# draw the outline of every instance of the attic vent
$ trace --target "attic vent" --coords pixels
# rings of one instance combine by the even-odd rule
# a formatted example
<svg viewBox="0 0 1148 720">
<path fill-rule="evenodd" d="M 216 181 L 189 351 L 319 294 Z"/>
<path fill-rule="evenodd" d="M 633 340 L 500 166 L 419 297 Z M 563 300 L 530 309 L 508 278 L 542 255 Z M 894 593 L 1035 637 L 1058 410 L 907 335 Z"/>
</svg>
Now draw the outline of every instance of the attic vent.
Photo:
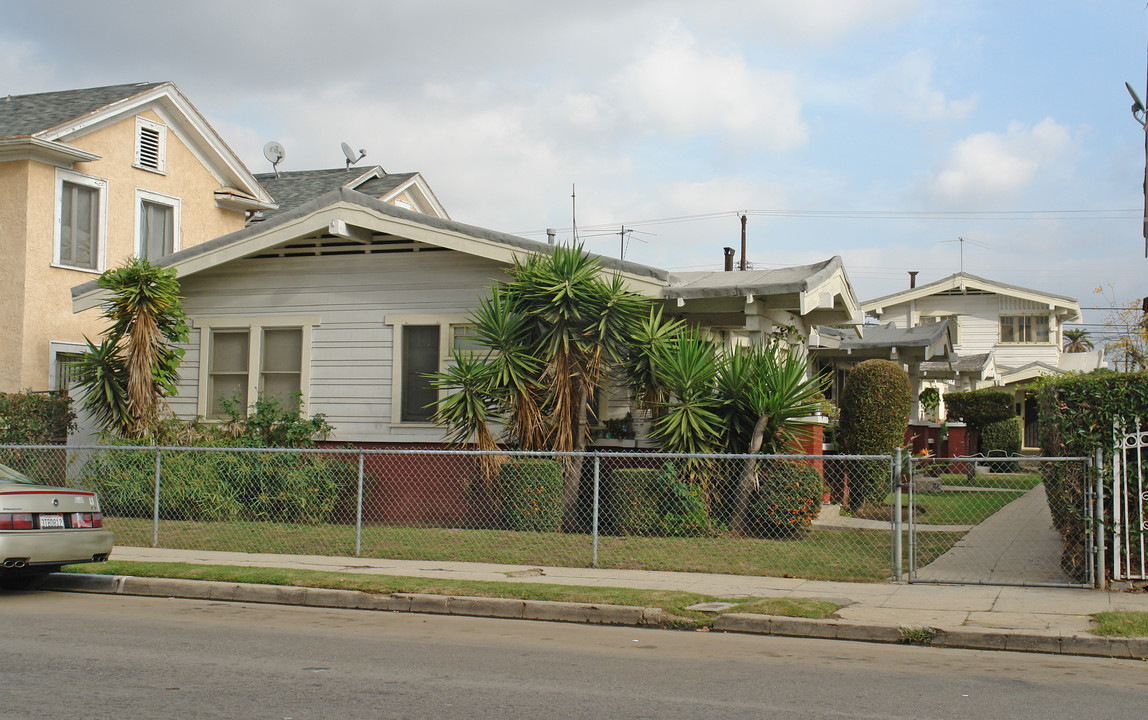
<svg viewBox="0 0 1148 720">
<path fill-rule="evenodd" d="M 137 116 L 137 137 L 135 161 L 135 167 L 161 173 L 165 171 L 166 139 L 166 128 L 160 124 Z"/>
</svg>

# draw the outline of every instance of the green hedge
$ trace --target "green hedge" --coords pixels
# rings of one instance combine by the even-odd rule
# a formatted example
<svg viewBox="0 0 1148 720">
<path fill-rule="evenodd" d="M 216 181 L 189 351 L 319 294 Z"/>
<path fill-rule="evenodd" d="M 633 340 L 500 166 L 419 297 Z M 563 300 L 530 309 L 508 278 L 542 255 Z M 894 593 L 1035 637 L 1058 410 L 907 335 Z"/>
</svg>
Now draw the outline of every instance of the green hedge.
<svg viewBox="0 0 1148 720">
<path fill-rule="evenodd" d="M 1118 373 L 1108 370 L 1100 370 L 1085 374 L 1062 375 L 1039 379 L 1028 390 L 1037 397 L 1042 455 L 1056 457 L 1092 456 L 1097 448 L 1103 449 L 1106 458 L 1111 458 L 1113 422 L 1120 416 L 1131 422 L 1135 417 L 1148 418 L 1148 372 Z M 1082 507 L 1085 484 L 1095 481 L 1078 467 L 1053 463 L 1045 470 L 1044 481 L 1054 522 L 1066 542 L 1061 566 L 1070 577 L 1083 581 L 1086 571 L 1085 555 L 1087 524 L 1078 509 Z M 1109 532 L 1113 504 L 1111 478 L 1105 475 L 1106 528 Z M 1110 557 L 1107 567 L 1113 567 Z"/>
<path fill-rule="evenodd" d="M 70 430 L 74 428 L 76 416 L 71 407 L 71 399 L 65 394 L 57 392 L 39 393 L 25 391 L 18 393 L 0 393 L 0 444 L 62 444 L 66 442 Z"/>
<path fill-rule="evenodd" d="M 496 481 L 500 507 L 501 524 L 505 529 L 522 531 L 553 532 L 560 527 L 563 517 L 563 475 L 561 462 L 548 459 L 525 458 L 508 460 L 501 465 Z"/>
<path fill-rule="evenodd" d="M 758 470 L 759 486 L 756 491 L 750 508 L 749 525 L 752 532 L 765 537 L 790 537 L 804 532 L 820 514 L 823 489 L 823 479 L 821 474 L 810 462 L 797 460 L 772 460 L 761 463 Z"/>
<path fill-rule="evenodd" d="M 659 469 L 618 469 L 608 474 L 604 488 L 602 505 L 603 525 L 610 533 L 624 535 L 695 536 L 707 534 L 712 526 L 700 490 L 679 480 L 675 466 L 667 462 Z"/>
<path fill-rule="evenodd" d="M 357 464 L 346 459 L 307 454 L 168 451 L 162 454 L 158 516 L 170 520 L 216 521 L 243 520 L 315 524 L 336 521 L 335 511 L 354 489 L 357 477 Z M 99 493 L 103 511 L 109 515 L 129 517 L 152 517 L 155 500 L 155 450 L 119 447 L 99 452 L 83 466 L 80 482 Z"/>
</svg>

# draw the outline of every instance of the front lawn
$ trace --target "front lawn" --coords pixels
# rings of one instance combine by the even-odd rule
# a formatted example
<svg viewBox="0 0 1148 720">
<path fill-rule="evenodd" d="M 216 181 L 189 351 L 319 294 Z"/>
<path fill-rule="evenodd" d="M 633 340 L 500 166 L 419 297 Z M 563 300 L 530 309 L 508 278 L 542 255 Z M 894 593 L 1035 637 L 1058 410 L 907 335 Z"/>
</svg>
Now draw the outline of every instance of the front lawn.
<svg viewBox="0 0 1148 720">
<path fill-rule="evenodd" d="M 601 536 L 598 548 L 598 567 L 700 572 L 848 581 L 882 582 L 890 577 L 890 533 L 885 530 L 815 527 L 797 539 L 771 540 L 723 535 L 714 537 L 680 538 L 626 536 Z M 589 535 L 480 529 L 429 528 L 373 525 L 362 528 L 362 553 L 364 557 L 579 567 L 591 566 L 593 541 Z M 281 554 L 354 555 L 355 531 L 352 525 L 296 525 L 283 523 L 160 521 L 159 547 Z M 115 532 L 117 545 L 152 546 L 151 519 L 107 518 L 105 525 Z M 922 533 L 917 538 L 917 560 L 923 566 L 953 546 L 962 532 Z"/>
</svg>

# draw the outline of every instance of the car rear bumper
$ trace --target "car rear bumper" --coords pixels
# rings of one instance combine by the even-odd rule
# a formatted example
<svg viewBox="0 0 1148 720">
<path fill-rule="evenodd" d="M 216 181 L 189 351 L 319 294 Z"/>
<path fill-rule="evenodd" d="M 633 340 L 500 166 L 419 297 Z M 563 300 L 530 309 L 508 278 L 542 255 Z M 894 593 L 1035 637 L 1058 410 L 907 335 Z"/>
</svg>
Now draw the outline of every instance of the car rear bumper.
<svg viewBox="0 0 1148 720">
<path fill-rule="evenodd" d="M 111 530 L 93 529 L 87 530 L 0 532 L 0 563 L 18 559 L 30 566 L 92 562 L 94 558 L 105 559 L 113 547 L 113 534 Z"/>
</svg>

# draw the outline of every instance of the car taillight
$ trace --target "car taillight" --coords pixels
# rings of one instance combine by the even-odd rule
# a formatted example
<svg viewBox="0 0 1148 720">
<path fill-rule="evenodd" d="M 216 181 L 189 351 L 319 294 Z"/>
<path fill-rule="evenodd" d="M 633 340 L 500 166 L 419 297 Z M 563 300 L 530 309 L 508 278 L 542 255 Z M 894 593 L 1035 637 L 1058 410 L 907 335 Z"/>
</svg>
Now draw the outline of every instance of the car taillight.
<svg viewBox="0 0 1148 720">
<path fill-rule="evenodd" d="M 34 528 L 33 521 L 33 515 L 30 513 L 16 513 L 11 515 L 12 519 L 11 528 L 17 530 L 22 529 L 26 529 L 30 530 Z"/>
<path fill-rule="evenodd" d="M 102 527 L 102 517 L 101 513 L 72 513 L 71 528 L 98 528 Z"/>
<path fill-rule="evenodd" d="M 8 530 L 12 529 L 12 513 L 0 513 L 0 530 Z"/>
</svg>

